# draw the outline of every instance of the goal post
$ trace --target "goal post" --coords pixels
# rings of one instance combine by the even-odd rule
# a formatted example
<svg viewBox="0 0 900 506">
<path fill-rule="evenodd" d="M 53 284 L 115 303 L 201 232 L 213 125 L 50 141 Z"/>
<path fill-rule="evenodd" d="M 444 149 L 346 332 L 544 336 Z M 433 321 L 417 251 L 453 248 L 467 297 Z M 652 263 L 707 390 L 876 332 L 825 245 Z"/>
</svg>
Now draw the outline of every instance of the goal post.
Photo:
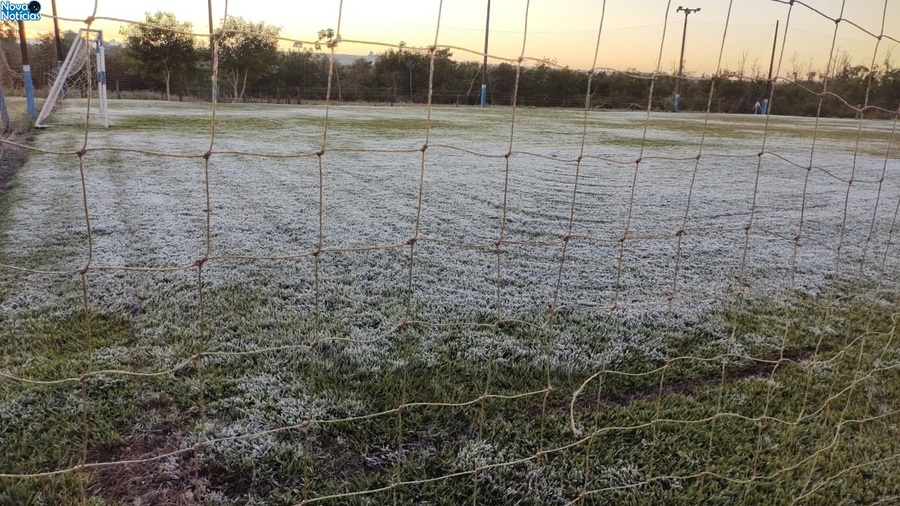
<svg viewBox="0 0 900 506">
<path fill-rule="evenodd" d="M 109 127 L 108 114 L 108 103 L 106 78 L 105 49 L 101 30 L 89 30 L 84 28 L 79 30 L 78 34 L 53 80 L 47 97 L 35 122 L 35 127 L 42 128 L 47 126 L 45 122 L 62 100 L 66 97 L 70 90 L 80 89 L 84 94 L 91 93 L 94 87 L 90 85 L 92 68 L 96 68 L 96 80 L 100 115 L 104 127 Z M 91 55 L 91 44 L 93 44 L 93 59 Z"/>
<path fill-rule="evenodd" d="M 97 56 L 97 80 L 98 86 L 99 104 L 104 127 L 108 128 L 109 124 L 108 115 L 107 82 L 105 59 L 105 45 L 102 38 L 102 30 L 98 34 L 95 49 Z"/>
</svg>

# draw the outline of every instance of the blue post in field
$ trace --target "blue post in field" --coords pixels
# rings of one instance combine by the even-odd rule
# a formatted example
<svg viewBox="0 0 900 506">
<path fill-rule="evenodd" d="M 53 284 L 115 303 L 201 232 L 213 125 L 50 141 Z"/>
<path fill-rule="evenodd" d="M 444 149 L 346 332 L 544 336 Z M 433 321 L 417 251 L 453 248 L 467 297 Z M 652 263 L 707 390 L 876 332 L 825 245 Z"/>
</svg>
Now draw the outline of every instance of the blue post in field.
<svg viewBox="0 0 900 506">
<path fill-rule="evenodd" d="M 674 100 L 674 112 L 679 112 L 680 106 L 680 94 L 676 94 Z"/>
<path fill-rule="evenodd" d="M 487 9 L 485 35 L 484 54 L 482 73 L 482 80 L 480 102 L 480 107 L 484 108 L 486 104 L 487 76 L 488 45 L 489 35 L 490 5 L 490 0 L 487 0 Z"/>
<path fill-rule="evenodd" d="M 28 59 L 28 52 L 24 24 L 23 20 L 18 20 L 18 27 L 23 67 L 23 77 L 26 94 L 27 111 L 29 116 L 33 118 L 36 116 L 33 84 L 32 79 L 32 75 Z"/>
<path fill-rule="evenodd" d="M 761 114 L 765 115 L 769 114 L 769 97 L 773 96 L 774 89 L 773 72 L 774 62 L 777 44 L 779 25 L 779 20 L 776 20 L 775 33 L 773 41 L 773 46 L 767 83 L 765 97 L 762 103 Z"/>
<path fill-rule="evenodd" d="M 36 115 L 36 111 L 31 69 L 30 70 L 30 65 L 23 65 L 23 76 L 26 94 L 27 110 L 28 115 L 33 119 Z"/>
</svg>

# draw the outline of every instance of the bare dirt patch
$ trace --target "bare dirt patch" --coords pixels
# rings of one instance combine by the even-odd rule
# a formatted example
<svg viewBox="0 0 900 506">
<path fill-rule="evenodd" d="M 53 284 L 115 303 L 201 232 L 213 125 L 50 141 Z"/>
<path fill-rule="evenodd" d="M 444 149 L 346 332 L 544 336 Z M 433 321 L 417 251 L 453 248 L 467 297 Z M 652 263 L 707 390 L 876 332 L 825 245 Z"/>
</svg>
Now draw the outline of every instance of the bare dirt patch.
<svg viewBox="0 0 900 506">
<path fill-rule="evenodd" d="M 0 196 L 4 195 L 9 188 L 12 180 L 19 169 L 23 166 L 25 158 L 24 153 L 24 149 L 21 145 L 25 142 L 26 138 L 26 133 L 22 132 L 17 132 L 12 134 L 4 140 L 20 145 L 10 144 L 5 142 L 0 143 Z"/>
<path fill-rule="evenodd" d="M 194 452 L 188 449 L 191 445 L 189 436 L 172 426 L 162 426 L 154 429 L 135 434 L 122 444 L 113 447 L 97 448 L 90 455 L 90 462 L 122 462 L 118 464 L 101 468 L 91 479 L 97 494 L 112 501 L 120 501 L 127 504 L 170 505 L 188 506 L 203 503 L 198 499 L 208 491 L 207 467 L 198 461 Z M 163 458 L 157 456 L 179 451 L 186 450 Z"/>
<path fill-rule="evenodd" d="M 605 393 L 601 397 L 598 403 L 587 396 L 581 397 L 576 405 L 578 410 L 592 410 L 597 408 L 601 405 L 613 405 L 626 407 L 641 401 L 649 401 L 654 402 L 671 395 L 691 396 L 699 388 L 718 384 L 724 381 L 731 381 L 765 377 L 773 372 L 777 368 L 783 367 L 783 363 L 797 362 L 810 358 L 814 352 L 814 348 L 806 347 L 794 349 L 785 349 L 782 355 L 752 361 L 738 368 L 726 372 L 724 378 L 719 372 L 698 377 L 668 382 L 660 386 L 656 384 L 644 387 Z"/>
</svg>

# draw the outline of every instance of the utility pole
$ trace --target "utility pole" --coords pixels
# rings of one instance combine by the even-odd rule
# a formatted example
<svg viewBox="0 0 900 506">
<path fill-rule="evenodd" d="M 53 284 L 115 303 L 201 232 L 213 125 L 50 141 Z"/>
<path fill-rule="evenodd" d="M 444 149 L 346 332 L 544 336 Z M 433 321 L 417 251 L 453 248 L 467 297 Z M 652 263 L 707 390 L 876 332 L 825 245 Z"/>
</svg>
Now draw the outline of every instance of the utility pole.
<svg viewBox="0 0 900 506">
<path fill-rule="evenodd" d="M 774 90 L 773 73 L 774 62 L 777 44 L 779 24 L 779 20 L 776 20 L 775 34 L 774 36 L 772 53 L 769 70 L 765 97 L 762 106 L 761 114 L 765 115 L 769 113 L 770 99 L 772 96 Z"/>
<path fill-rule="evenodd" d="M 52 0 L 51 2 L 53 17 L 55 40 L 56 53 L 57 57 L 58 68 L 61 68 L 63 61 L 62 48 L 59 27 L 57 9 L 56 4 L 56 0 Z"/>
<path fill-rule="evenodd" d="M 211 82 L 211 102 L 217 102 L 218 93 L 217 86 L 217 60 L 216 39 L 214 31 L 213 17 L 212 0 L 208 0 L 208 19 L 210 44 Z M 300 100 L 298 92 L 298 105 Z"/>
<path fill-rule="evenodd" d="M 678 113 L 680 106 L 680 92 L 684 59 L 684 52 L 686 37 L 686 33 L 688 17 L 691 13 L 698 12 L 702 9 L 700 8 L 686 8 L 679 5 L 676 12 L 684 12 L 685 16 L 681 49 L 679 63 L 678 73 L 676 79 L 674 106 L 674 111 Z"/>
<path fill-rule="evenodd" d="M 25 26 L 23 20 L 18 20 L 18 27 L 23 68 L 23 78 L 26 95 L 26 103 L 28 115 L 33 119 L 36 115 L 34 93 L 31 70 L 28 57 L 28 48 L 26 39 Z"/>
<path fill-rule="evenodd" d="M 483 109 L 486 105 L 487 77 L 488 48 L 489 34 L 490 8 L 490 0 L 487 0 L 487 9 L 485 35 L 484 54 L 482 73 L 482 81 L 481 90 L 480 105 Z"/>
</svg>

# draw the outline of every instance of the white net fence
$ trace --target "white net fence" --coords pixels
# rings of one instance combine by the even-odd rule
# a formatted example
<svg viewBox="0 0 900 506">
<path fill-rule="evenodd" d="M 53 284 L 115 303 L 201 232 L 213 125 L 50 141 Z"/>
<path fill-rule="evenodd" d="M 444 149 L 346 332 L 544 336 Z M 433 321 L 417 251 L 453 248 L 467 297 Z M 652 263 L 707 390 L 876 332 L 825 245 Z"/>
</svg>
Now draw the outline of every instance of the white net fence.
<svg viewBox="0 0 900 506">
<path fill-rule="evenodd" d="M 96 77 L 92 75 L 96 68 L 96 52 L 88 45 L 82 45 L 82 50 L 73 52 L 72 65 L 73 71 L 64 78 L 62 98 L 87 98 L 89 92 L 96 92 Z M 47 74 L 47 80 L 51 86 L 58 80 L 61 71 L 58 67 L 54 69 L 52 64 L 47 66 L 51 68 Z M 56 54 L 45 55 L 51 63 L 56 61 Z"/>
</svg>

